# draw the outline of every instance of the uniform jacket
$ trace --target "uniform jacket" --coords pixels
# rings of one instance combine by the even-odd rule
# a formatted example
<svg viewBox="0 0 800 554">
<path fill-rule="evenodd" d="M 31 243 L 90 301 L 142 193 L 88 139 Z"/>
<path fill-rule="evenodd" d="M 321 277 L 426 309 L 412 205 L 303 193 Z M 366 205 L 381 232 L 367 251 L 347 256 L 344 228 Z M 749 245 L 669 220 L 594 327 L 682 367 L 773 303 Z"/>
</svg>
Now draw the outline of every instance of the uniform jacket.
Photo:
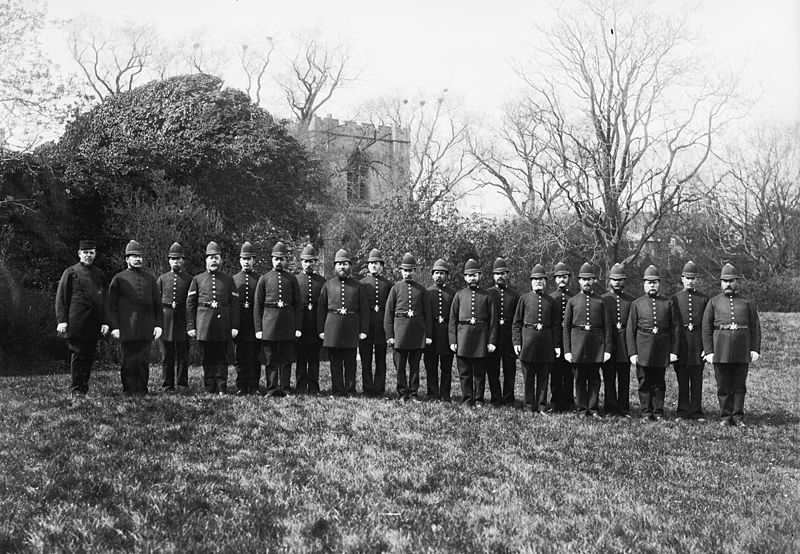
<svg viewBox="0 0 800 554">
<path fill-rule="evenodd" d="M 262 341 L 283 341 L 296 340 L 295 331 L 302 331 L 302 312 L 303 306 L 298 283 L 294 275 L 284 270 L 271 270 L 261 276 L 256 287 L 254 319 L 256 332 L 262 331 Z"/>
<path fill-rule="evenodd" d="M 562 348 L 562 352 L 561 356 L 563 357 L 564 353 L 563 344 L 563 328 L 564 314 L 566 309 L 566 305 L 568 301 L 572 296 L 567 289 L 563 293 L 561 289 L 557 289 L 549 295 L 553 300 L 558 310 L 559 315 L 558 322 L 558 335 L 556 347 Z"/>
<path fill-rule="evenodd" d="M 108 323 L 107 306 L 107 282 L 103 271 L 93 265 L 88 266 L 78 263 L 64 270 L 58 286 L 55 303 L 55 308 L 57 324 L 67 322 L 67 338 L 75 340 L 97 340 L 101 335 L 101 325 Z"/>
<path fill-rule="evenodd" d="M 512 322 L 512 336 L 513 344 L 523 347 L 519 358 L 522 362 L 535 363 L 553 363 L 555 359 L 555 349 L 558 342 L 558 337 L 561 327 L 559 323 L 559 307 L 550 296 L 532 291 L 520 297 Z"/>
<path fill-rule="evenodd" d="M 569 298 L 567 302 L 563 322 L 563 353 L 572 353 L 572 364 L 589 364 L 602 363 L 603 353 L 610 351 L 613 343 L 612 324 L 602 298 L 594 292 L 588 294 L 581 292 Z"/>
<path fill-rule="evenodd" d="M 254 271 L 246 272 L 243 270 L 233 276 L 233 280 L 239 295 L 240 316 L 239 323 L 239 332 L 236 338 L 236 342 L 254 342 L 257 340 L 255 336 L 254 310 L 255 302 L 255 292 L 259 277 Z"/>
<path fill-rule="evenodd" d="M 384 328 L 384 324 L 386 304 L 393 283 L 381 275 L 375 276 L 370 274 L 361 279 L 360 283 L 365 287 L 370 314 L 370 322 L 366 342 L 377 344 L 386 344 L 387 337 Z"/>
<path fill-rule="evenodd" d="M 394 285 L 389 293 L 386 304 L 384 323 L 384 330 L 387 339 L 395 339 L 394 348 L 400 350 L 421 350 L 425 348 L 425 340 L 432 331 L 431 315 L 426 302 L 426 290 L 419 282 L 401 280 Z"/>
<path fill-rule="evenodd" d="M 602 296 L 609 319 L 612 325 L 612 336 L 613 338 L 610 362 L 628 365 L 630 364 L 628 352 L 626 332 L 631 303 L 635 300 L 633 296 L 623 291 L 619 294 L 613 291 L 610 291 Z"/>
<path fill-rule="evenodd" d="M 315 272 L 310 275 L 304 272 L 300 272 L 296 277 L 299 286 L 302 309 L 302 335 L 298 342 L 315 344 L 320 342 L 318 335 L 321 331 L 317 329 L 318 307 L 320 293 L 325 284 L 325 280 L 322 276 Z"/>
<path fill-rule="evenodd" d="M 451 305 L 449 327 L 449 344 L 457 344 L 456 354 L 461 357 L 476 358 L 484 358 L 488 356 L 487 344 L 497 344 L 498 336 L 498 311 L 492 294 L 483 289 L 466 287 L 456 292 Z"/>
<path fill-rule="evenodd" d="M 677 354 L 680 340 L 681 327 L 674 304 L 664 296 L 658 295 L 652 298 L 645 294 L 636 299 L 631 305 L 626 336 L 629 356 L 638 355 L 638 365 L 646 367 L 665 367 L 669 365 L 669 353 Z"/>
<path fill-rule="evenodd" d="M 684 289 L 671 297 L 676 308 L 680 326 L 682 330 L 678 354 L 678 364 L 687 365 L 704 365 L 701 354 L 703 350 L 702 333 L 702 317 L 708 302 L 708 297 L 702 293 L 695 290 L 690 292 Z"/>
<path fill-rule="evenodd" d="M 187 302 L 187 330 L 197 330 L 197 340 L 204 341 L 227 341 L 231 339 L 231 329 L 239 329 L 240 317 L 239 297 L 232 277 L 218 270 L 213 273 L 206 271 L 195 276 L 190 285 Z"/>
<path fill-rule="evenodd" d="M 512 323 L 515 312 L 520 296 L 515 290 L 509 287 L 501 288 L 496 285 L 487 289 L 494 297 L 498 312 L 498 340 L 496 354 L 503 355 L 514 355 L 512 339 Z"/>
<path fill-rule="evenodd" d="M 177 342 L 188 341 L 186 315 L 186 304 L 189 287 L 191 283 L 191 276 L 186 272 L 177 273 L 173 271 L 168 271 L 158 277 L 156 284 L 160 295 L 163 317 L 163 331 L 161 337 L 162 341 Z"/>
<path fill-rule="evenodd" d="M 359 343 L 359 333 L 366 334 L 369 327 L 369 306 L 367 302 L 365 289 L 359 282 L 352 278 L 341 279 L 337 276 L 327 281 L 321 290 L 318 307 L 317 329 L 324 332 L 323 346 L 338 348 L 357 348 Z"/>
<path fill-rule="evenodd" d="M 432 343 L 426 347 L 427 351 L 440 355 L 450 355 L 454 353 L 450 350 L 449 333 L 448 329 L 450 317 L 450 312 L 455 290 L 446 285 L 440 286 L 432 285 L 426 289 L 426 302 L 428 311 L 431 315 L 432 324 L 430 338 L 432 339 Z"/>
<path fill-rule="evenodd" d="M 721 293 L 709 300 L 703 315 L 702 325 L 703 347 L 706 354 L 714 353 L 713 363 L 750 363 L 750 351 L 760 352 L 761 346 L 761 333 L 760 322 L 756 307 L 752 300 L 746 299 L 736 293 L 730 298 Z M 730 325 L 736 325 L 732 330 Z"/>
<path fill-rule="evenodd" d="M 155 277 L 147 271 L 140 269 L 126 269 L 114 276 L 109 287 L 109 316 L 112 330 L 117 328 L 120 332 L 120 342 L 152 340 L 154 327 L 163 327 L 163 315 L 161 298 Z"/>
</svg>

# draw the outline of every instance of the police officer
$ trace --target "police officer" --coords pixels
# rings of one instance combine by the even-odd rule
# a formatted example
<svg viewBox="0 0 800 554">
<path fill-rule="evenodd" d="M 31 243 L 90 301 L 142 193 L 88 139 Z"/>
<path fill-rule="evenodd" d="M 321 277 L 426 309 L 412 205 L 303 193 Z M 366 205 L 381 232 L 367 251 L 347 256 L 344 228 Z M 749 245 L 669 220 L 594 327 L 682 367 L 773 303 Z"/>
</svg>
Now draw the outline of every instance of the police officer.
<svg viewBox="0 0 800 554">
<path fill-rule="evenodd" d="M 559 311 L 559 317 L 557 323 L 557 330 L 558 336 L 556 346 L 561 348 L 561 355 L 557 357 L 551 368 L 550 380 L 551 396 L 551 410 L 557 412 L 575 410 L 574 389 L 574 379 L 572 366 L 564 357 L 565 352 L 563 346 L 563 321 L 567 303 L 572 295 L 569 289 L 571 277 L 571 272 L 565 263 L 559 261 L 554 268 L 554 280 L 557 288 L 550 295 Z"/>
<path fill-rule="evenodd" d="M 339 396 L 355 394 L 356 354 L 359 342 L 366 338 L 369 325 L 369 306 L 367 302 L 365 289 L 360 283 L 351 277 L 352 266 L 349 254 L 346 250 L 341 249 L 336 252 L 334 262 L 335 276 L 327 281 L 320 294 L 317 329 L 321 331 L 319 336 L 329 353 L 333 395 Z"/>
<path fill-rule="evenodd" d="M 398 398 L 405 400 L 418 400 L 419 378 L 420 363 L 425 346 L 431 344 L 430 334 L 432 325 L 425 298 L 425 288 L 419 283 L 413 280 L 413 274 L 417 267 L 416 261 L 412 253 L 405 253 L 400 266 L 402 279 L 392 287 L 387 300 L 384 323 L 384 329 L 387 339 L 387 343 L 393 347 L 394 351 L 393 359 L 397 375 L 397 388 Z M 408 374 L 405 367 L 409 368 Z"/>
<path fill-rule="evenodd" d="M 382 397 L 385 393 L 387 341 L 384 326 L 386 303 L 393 283 L 384 277 L 383 273 L 385 264 L 382 253 L 379 249 L 372 249 L 369 253 L 367 262 L 368 274 L 360 282 L 365 288 L 368 306 L 370 307 L 370 321 L 366 339 L 360 342 L 359 353 L 361 359 L 362 377 L 362 390 L 365 395 Z M 374 373 L 372 366 L 374 352 Z"/>
<path fill-rule="evenodd" d="M 739 274 L 733 265 L 726 263 L 721 272 L 720 281 L 722 292 L 711 299 L 704 311 L 702 325 L 703 344 L 706 362 L 714 364 L 717 392 L 720 408 L 720 424 L 724 425 L 728 424 L 744 427 L 744 403 L 746 392 L 746 381 L 750 363 L 759 360 L 761 347 L 761 335 L 760 320 L 755 304 L 738 293 Z"/>
<path fill-rule="evenodd" d="M 602 296 L 608 316 L 612 324 L 612 331 L 613 341 L 611 349 L 611 359 L 603 364 L 604 402 L 604 413 L 607 418 L 616 416 L 630 418 L 629 390 L 630 386 L 630 363 L 627 347 L 626 330 L 631 304 L 634 300 L 633 296 L 624 291 L 626 276 L 623 264 L 617 263 L 612 267 L 609 275 L 608 292 Z"/>
<path fill-rule="evenodd" d="M 320 292 L 325 283 L 325 279 L 317 272 L 318 254 L 313 245 L 307 244 L 301 254 L 301 272 L 296 277 L 299 286 L 302 310 L 302 320 L 301 335 L 295 344 L 296 360 L 296 390 L 301 393 L 306 392 L 314 394 L 319 393 L 319 370 L 320 352 L 322 345 L 317 328 L 318 305 Z"/>
<path fill-rule="evenodd" d="M 302 336 L 302 302 L 297 278 L 285 269 L 288 256 L 288 250 L 284 243 L 279 241 L 274 245 L 272 253 L 272 270 L 262 275 L 258 282 L 255 297 L 255 327 L 256 337 L 261 340 L 266 368 L 266 395 L 271 396 L 284 396 L 290 391 L 291 366 L 294 355 L 296 339 Z"/>
<path fill-rule="evenodd" d="M 71 392 L 73 396 L 86 396 L 97 343 L 100 337 L 108 334 L 109 329 L 106 307 L 107 283 L 104 272 L 94 265 L 96 254 L 96 243 L 92 240 L 80 240 L 78 250 L 78 262 L 64 271 L 60 279 L 55 300 L 55 311 L 57 323 L 56 331 L 58 335 L 66 338 L 70 352 Z"/>
<path fill-rule="evenodd" d="M 509 271 L 506 260 L 498 257 L 493 264 L 493 277 L 495 285 L 487 290 L 493 295 L 498 311 L 498 340 L 496 350 L 487 357 L 487 372 L 493 406 L 514 405 L 514 390 L 516 371 L 516 356 L 512 341 L 512 321 L 519 299 L 519 294 L 512 288 L 508 286 Z M 502 365 L 502 384 L 500 376 Z"/>
<path fill-rule="evenodd" d="M 224 395 L 227 391 L 228 367 L 226 350 L 228 341 L 237 338 L 240 320 L 239 296 L 233 278 L 221 271 L 221 250 L 217 243 L 213 241 L 207 244 L 205 261 L 207 270 L 194 276 L 190 285 L 187 302 L 187 335 L 198 340 L 201 352 L 201 362 L 204 373 L 204 389 L 206 393 Z"/>
<path fill-rule="evenodd" d="M 183 268 L 185 257 L 184 247 L 175 241 L 171 246 L 168 253 L 169 271 L 159 276 L 156 283 L 160 297 L 163 316 L 163 331 L 161 336 L 163 389 L 169 392 L 175 390 L 177 368 L 177 386 L 184 390 L 188 389 L 188 367 L 189 345 L 186 320 L 186 303 L 191 277 Z"/>
<path fill-rule="evenodd" d="M 446 284 L 449 277 L 449 267 L 442 258 L 435 260 L 432 270 L 433 284 L 426 289 L 426 304 L 432 320 L 431 343 L 427 345 L 423 357 L 426 371 L 427 393 L 427 398 L 451 402 L 451 395 L 452 366 L 454 354 L 450 348 L 448 333 L 450 310 L 455 290 Z"/>
<path fill-rule="evenodd" d="M 683 290 L 673 295 L 672 300 L 676 308 L 682 331 L 678 353 L 678 359 L 674 365 L 678 386 L 677 417 L 684 419 L 693 419 L 699 421 L 705 421 L 702 405 L 702 394 L 704 363 L 702 356 L 703 347 L 702 340 L 702 316 L 708 303 L 708 297 L 696 289 L 697 269 L 694 262 L 688 261 L 683 268 L 681 276 Z"/>
<path fill-rule="evenodd" d="M 591 265 L 587 262 L 582 265 L 578 275 L 581 291 L 567 301 L 563 323 L 563 341 L 566 360 L 572 364 L 575 377 L 577 396 L 577 410 L 579 417 L 587 417 L 600 418 L 598 406 L 600 383 L 600 366 L 611 358 L 610 351 L 613 343 L 612 324 L 605 309 L 603 299 L 593 291 L 596 275 Z"/>
<path fill-rule="evenodd" d="M 259 277 L 254 270 L 257 254 L 252 244 L 246 240 L 241 246 L 239 260 L 241 271 L 232 276 L 239 296 L 240 317 L 239 322 L 239 332 L 234 340 L 236 355 L 235 359 L 237 374 L 236 382 L 237 386 L 236 396 L 258 394 L 261 371 L 261 365 L 259 355 L 259 342 L 256 337 L 254 318 L 255 292 Z"/>
<path fill-rule="evenodd" d="M 516 355 L 520 358 L 524 372 L 524 389 L 523 410 L 546 414 L 546 410 L 548 377 L 551 365 L 560 354 L 560 350 L 557 346 L 560 327 L 558 324 L 559 310 L 552 298 L 545 293 L 547 278 L 543 265 L 536 264 L 530 273 L 531 291 L 521 297 L 516 308 L 512 324 L 512 338 Z"/>
<path fill-rule="evenodd" d="M 658 269 L 651 264 L 645 271 L 643 279 L 644 295 L 636 299 L 631 305 L 626 335 L 630 363 L 636 364 L 640 403 L 643 419 L 662 420 L 664 416 L 665 380 L 665 370 L 669 364 L 676 361 L 680 336 L 680 322 L 673 303 L 664 296 L 659 294 L 660 280 Z"/>
<path fill-rule="evenodd" d="M 153 340 L 158 340 L 162 334 L 163 316 L 161 296 L 155 278 L 148 272 L 143 269 L 143 249 L 138 242 L 132 240 L 126 245 L 125 256 L 127 268 L 113 277 L 109 289 L 109 315 L 111 323 L 111 336 L 120 341 L 122 346 L 121 379 L 124 394 L 146 394 L 148 391 L 150 347 Z"/>
<path fill-rule="evenodd" d="M 468 286 L 455 293 L 451 307 L 448 332 L 451 350 L 456 354 L 462 395 L 462 403 L 481 408 L 484 404 L 486 365 L 486 356 L 495 351 L 498 338 L 498 312 L 493 295 L 480 287 L 481 272 L 477 260 L 469 259 L 464 266 L 464 278 Z"/>
</svg>

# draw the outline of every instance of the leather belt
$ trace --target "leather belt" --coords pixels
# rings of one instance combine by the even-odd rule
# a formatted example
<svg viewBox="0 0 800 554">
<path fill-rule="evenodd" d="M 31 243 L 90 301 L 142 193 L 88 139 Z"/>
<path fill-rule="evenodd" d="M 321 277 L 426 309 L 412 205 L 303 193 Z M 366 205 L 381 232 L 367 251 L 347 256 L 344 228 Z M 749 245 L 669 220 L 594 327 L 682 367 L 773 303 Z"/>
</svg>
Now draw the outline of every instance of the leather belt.
<svg viewBox="0 0 800 554">
<path fill-rule="evenodd" d="M 649 334 L 663 334 L 667 332 L 667 329 L 649 328 L 637 327 L 637 331 Z"/>
<path fill-rule="evenodd" d="M 289 307 L 289 303 L 283 303 L 283 305 L 279 306 L 277 302 L 264 302 L 264 307 L 273 308 L 280 308 Z"/>
<path fill-rule="evenodd" d="M 573 330 L 574 329 L 585 330 L 602 330 L 604 326 L 590 325 L 590 329 L 586 329 L 586 325 L 572 325 Z"/>
<path fill-rule="evenodd" d="M 748 325 L 731 324 L 727 325 L 714 326 L 715 331 L 716 330 L 731 330 L 744 329 L 748 329 Z"/>
<path fill-rule="evenodd" d="M 475 320 L 474 322 L 471 320 L 459 320 L 458 323 L 462 325 L 475 325 L 485 323 L 487 322 L 483 320 Z"/>
<path fill-rule="evenodd" d="M 395 312 L 394 318 L 410 318 L 415 317 L 419 314 L 410 315 L 409 316 L 407 312 Z"/>
<path fill-rule="evenodd" d="M 541 325 L 542 330 L 551 328 L 551 325 L 540 324 L 532 323 L 527 323 L 527 322 L 522 325 L 526 328 L 535 328 L 539 325 Z"/>
</svg>

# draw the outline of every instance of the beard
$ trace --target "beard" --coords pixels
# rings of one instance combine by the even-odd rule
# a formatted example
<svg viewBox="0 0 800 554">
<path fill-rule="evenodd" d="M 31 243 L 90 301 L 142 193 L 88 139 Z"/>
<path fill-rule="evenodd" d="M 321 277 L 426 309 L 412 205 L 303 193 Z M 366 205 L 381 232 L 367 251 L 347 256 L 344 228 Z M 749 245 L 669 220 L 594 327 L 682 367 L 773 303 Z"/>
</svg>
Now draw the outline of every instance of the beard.
<svg viewBox="0 0 800 554">
<path fill-rule="evenodd" d="M 722 290 L 724 294 L 729 297 L 732 296 L 736 292 L 732 289 L 730 288 L 726 288 Z"/>
<path fill-rule="evenodd" d="M 648 296 L 652 298 L 657 296 L 658 295 L 658 291 L 654 289 L 652 289 L 647 292 Z"/>
<path fill-rule="evenodd" d="M 350 277 L 350 269 L 346 269 L 342 268 L 342 269 L 337 270 L 337 276 L 341 279 L 345 279 Z"/>
</svg>

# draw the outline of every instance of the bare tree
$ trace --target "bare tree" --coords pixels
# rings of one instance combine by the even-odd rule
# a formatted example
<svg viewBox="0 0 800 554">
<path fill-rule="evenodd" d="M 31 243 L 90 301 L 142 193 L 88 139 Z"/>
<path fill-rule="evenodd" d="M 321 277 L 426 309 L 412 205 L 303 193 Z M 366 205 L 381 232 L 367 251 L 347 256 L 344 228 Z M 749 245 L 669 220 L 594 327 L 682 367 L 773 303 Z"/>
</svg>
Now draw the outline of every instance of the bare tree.
<svg viewBox="0 0 800 554">
<path fill-rule="evenodd" d="M 245 90 L 251 99 L 256 104 L 260 104 L 262 100 L 262 92 L 266 71 L 269 65 L 274 50 L 273 39 L 271 36 L 266 36 L 249 42 L 243 42 L 239 54 L 239 60 L 245 75 L 246 81 Z"/>
</svg>

